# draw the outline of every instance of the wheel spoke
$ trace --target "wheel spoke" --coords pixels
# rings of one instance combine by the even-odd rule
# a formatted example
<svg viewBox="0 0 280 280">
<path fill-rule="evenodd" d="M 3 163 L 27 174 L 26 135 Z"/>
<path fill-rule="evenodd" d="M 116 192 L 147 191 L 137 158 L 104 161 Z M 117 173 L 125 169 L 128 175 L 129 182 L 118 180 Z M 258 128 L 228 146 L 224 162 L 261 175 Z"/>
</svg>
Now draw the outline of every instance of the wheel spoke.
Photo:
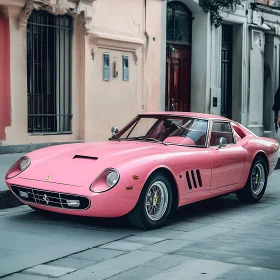
<svg viewBox="0 0 280 280">
<path fill-rule="evenodd" d="M 166 211 L 168 203 L 168 193 L 166 185 L 161 181 L 155 181 L 149 188 L 146 195 L 146 202 L 145 206 L 147 215 L 151 220 L 156 221 L 157 221 L 162 218 Z"/>
<path fill-rule="evenodd" d="M 262 192 L 265 185 L 265 180 L 266 180 L 265 176 L 265 172 L 264 167 L 261 163 L 258 163 L 254 168 L 251 177 L 251 187 L 253 194 L 257 196 Z"/>
</svg>

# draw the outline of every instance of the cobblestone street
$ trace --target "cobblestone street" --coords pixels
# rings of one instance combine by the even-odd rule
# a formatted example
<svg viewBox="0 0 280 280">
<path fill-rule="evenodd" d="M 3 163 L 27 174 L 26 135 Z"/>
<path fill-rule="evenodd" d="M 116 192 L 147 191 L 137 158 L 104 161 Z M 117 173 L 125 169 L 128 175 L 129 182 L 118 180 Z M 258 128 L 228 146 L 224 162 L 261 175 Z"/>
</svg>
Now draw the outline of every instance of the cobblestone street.
<svg viewBox="0 0 280 280">
<path fill-rule="evenodd" d="M 7 280 L 44 280 L 56 277 L 61 280 L 108 279 L 113 280 L 122 279 L 149 280 L 166 279 L 224 279 L 229 280 L 236 279 L 240 280 L 247 279 L 280 279 L 280 257 L 279 238 L 280 224 L 279 220 L 280 210 L 280 190 L 279 185 L 280 171 L 275 171 L 270 178 L 266 193 L 262 200 L 257 205 L 245 205 L 240 203 L 234 195 L 214 199 L 199 203 L 180 209 L 177 219 L 169 223 L 166 227 L 153 231 L 142 231 L 133 229 L 124 220 L 100 220 L 84 218 L 75 218 L 66 216 L 49 214 L 45 215 L 36 213 L 25 206 L 2 210 L 0 212 L 0 236 L 1 240 L 0 251 L 0 278 Z"/>
</svg>

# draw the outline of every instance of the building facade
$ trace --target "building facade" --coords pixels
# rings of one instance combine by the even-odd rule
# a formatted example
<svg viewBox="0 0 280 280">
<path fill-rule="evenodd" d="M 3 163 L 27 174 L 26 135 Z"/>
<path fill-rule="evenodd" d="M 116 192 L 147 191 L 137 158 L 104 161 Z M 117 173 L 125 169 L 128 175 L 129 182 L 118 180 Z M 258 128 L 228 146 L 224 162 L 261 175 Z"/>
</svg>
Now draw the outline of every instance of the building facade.
<svg viewBox="0 0 280 280">
<path fill-rule="evenodd" d="M 223 24 L 217 29 L 210 24 L 209 13 L 204 13 L 198 0 L 101 0 L 0 0 L 0 85 L 4 90 L 0 92 L 0 146 L 21 145 L 32 143 L 58 143 L 76 141 L 97 141 L 107 139 L 110 135 L 110 128 L 114 125 L 121 127 L 138 113 L 145 111 L 191 111 L 218 114 L 238 121 L 259 135 L 277 137 L 273 131 L 273 115 L 271 109 L 274 95 L 279 83 L 279 34 L 277 1 L 243 1 L 234 12 L 223 12 Z"/>
<path fill-rule="evenodd" d="M 6 110 L 1 110 L 0 127 L 0 145 L 20 145 L 24 144 L 78 141 L 96 141 L 106 139 L 111 135 L 110 128 L 114 125 L 122 126 L 138 113 L 147 110 L 159 110 L 160 104 L 160 74 L 161 15 L 162 1 L 156 1 L 104 0 L 100 1 L 88 0 L 21 0 L 9 1 L 0 1 L 3 18 L 0 22 L 1 47 L 1 53 L 7 60 L 1 60 L 1 81 L 7 88 L 1 95 L 1 105 Z M 10 71 L 7 69 L 10 62 Z"/>
<path fill-rule="evenodd" d="M 227 117 L 239 122 L 260 136 L 272 137 L 280 140 L 275 133 L 272 106 L 275 93 L 279 85 L 279 29 L 280 1 L 274 0 L 245 0 L 232 11 L 222 11 L 223 22 L 221 26 L 217 28 L 210 24 L 209 15 L 204 13 L 199 5 L 199 1 L 191 0 L 166 0 L 162 14 L 163 22 L 162 26 L 168 29 L 163 30 L 162 43 L 163 48 L 161 61 L 162 71 L 166 71 L 161 77 L 161 90 L 162 110 L 174 108 L 169 104 L 175 104 L 175 109 L 180 110 L 184 108 L 199 112 L 211 113 Z M 186 34 L 192 34 L 188 45 L 174 40 L 170 42 L 169 30 L 170 14 L 179 14 L 183 6 L 191 21 L 183 25 L 178 23 L 178 29 L 187 26 Z M 179 60 L 183 57 L 182 50 L 184 44 L 186 61 Z M 177 16 L 177 23 L 181 20 Z M 177 30 L 178 35 L 180 38 L 180 31 Z M 174 64 L 170 71 L 170 64 Z"/>
</svg>

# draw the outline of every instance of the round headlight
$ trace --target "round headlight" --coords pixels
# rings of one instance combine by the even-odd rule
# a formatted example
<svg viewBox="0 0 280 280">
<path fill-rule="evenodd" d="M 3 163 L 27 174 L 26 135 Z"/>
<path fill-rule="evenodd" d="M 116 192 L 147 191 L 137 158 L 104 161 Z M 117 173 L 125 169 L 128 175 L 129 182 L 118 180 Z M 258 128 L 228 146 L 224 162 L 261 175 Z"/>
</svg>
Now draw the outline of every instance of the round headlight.
<svg viewBox="0 0 280 280">
<path fill-rule="evenodd" d="M 114 170 L 113 170 L 109 172 L 106 177 L 106 181 L 109 187 L 114 187 L 117 183 L 119 179 L 119 174 Z"/>
<path fill-rule="evenodd" d="M 29 158 L 25 157 L 21 160 L 20 164 L 20 168 L 22 172 L 23 171 L 28 168 L 31 162 Z"/>
<path fill-rule="evenodd" d="M 9 179 L 13 178 L 17 176 L 24 171 L 29 167 L 31 163 L 31 159 L 25 156 L 21 158 L 16 162 L 12 166 L 8 171 L 6 175 L 5 179 Z"/>
</svg>

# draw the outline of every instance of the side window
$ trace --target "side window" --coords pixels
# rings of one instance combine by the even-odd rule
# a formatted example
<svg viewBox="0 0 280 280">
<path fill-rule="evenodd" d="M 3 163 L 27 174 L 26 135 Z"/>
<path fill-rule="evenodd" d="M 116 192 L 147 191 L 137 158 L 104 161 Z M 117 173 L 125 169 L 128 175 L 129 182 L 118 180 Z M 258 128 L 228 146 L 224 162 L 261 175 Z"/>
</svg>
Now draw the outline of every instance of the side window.
<svg viewBox="0 0 280 280">
<path fill-rule="evenodd" d="M 232 130 L 229 122 L 213 122 L 212 127 L 212 129 L 210 139 L 210 146 L 217 146 L 218 144 L 218 140 L 221 136 L 222 137 L 226 138 L 228 144 L 233 144 L 234 142 L 234 140 Z"/>
</svg>

